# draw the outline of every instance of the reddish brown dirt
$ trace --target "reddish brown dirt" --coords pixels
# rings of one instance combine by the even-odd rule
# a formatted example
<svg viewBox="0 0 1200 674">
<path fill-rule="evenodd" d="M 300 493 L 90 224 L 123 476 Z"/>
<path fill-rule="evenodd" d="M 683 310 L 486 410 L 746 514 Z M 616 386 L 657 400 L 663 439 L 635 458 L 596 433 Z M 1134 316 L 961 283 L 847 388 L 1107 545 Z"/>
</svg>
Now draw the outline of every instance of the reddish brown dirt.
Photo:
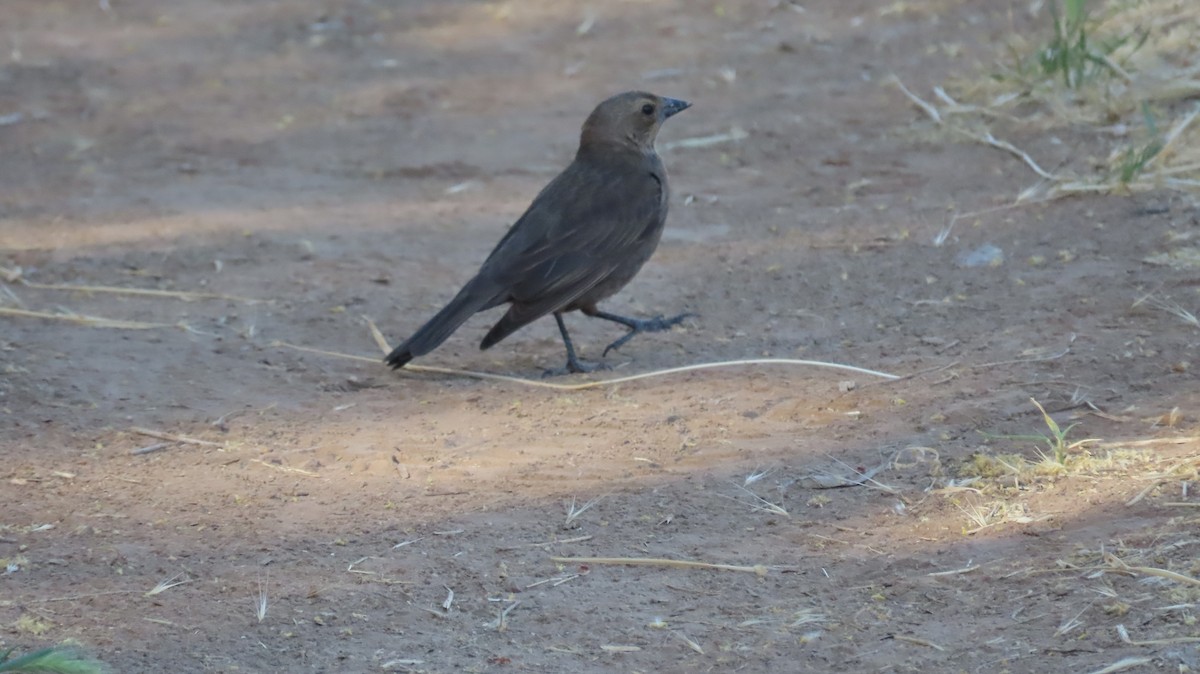
<svg viewBox="0 0 1200 674">
<path fill-rule="evenodd" d="M 802 13 L 785 2 L 373 2 L 361 0 L 99 4 L 6 0 L 0 64 L 0 113 L 24 116 L 0 129 L 0 263 L 32 282 L 207 292 L 262 300 L 152 298 L 7 285 L 2 305 L 188 327 L 116 330 L 28 318 L 0 317 L 0 556 L 15 565 L 0 580 L 0 650 L 74 641 L 119 672 L 1090 671 L 1132 656 L 1169 671 L 1200 667 L 1195 644 L 1123 644 L 1115 625 L 1126 624 L 1134 641 L 1195 636 L 1196 596 L 1069 564 L 1102 565 L 1100 550 L 1148 550 L 1194 537 L 1197 522 L 1178 481 L 1141 479 L 1200 453 L 1195 441 L 1138 444 L 1143 469 L 1091 471 L 1004 492 L 1029 515 L 976 532 L 961 508 L 996 498 L 945 487 L 990 435 L 1044 432 L 1035 397 L 1078 437 L 1131 442 L 1196 436 L 1200 332 L 1167 313 L 1133 302 L 1152 290 L 1197 310 L 1196 273 L 1143 262 L 1200 232 L 1196 203 L 1176 194 L 1075 199 L 969 217 L 935 247 L 950 208 L 971 212 L 1004 204 L 1034 179 L 1016 160 L 989 148 L 941 139 L 885 79 L 893 72 L 920 89 L 981 67 L 1010 32 L 1035 30 L 1009 3 L 965 2 L 806 2 Z M 891 383 L 827 370 L 784 366 L 714 370 L 569 393 L 466 378 L 388 372 L 383 366 L 280 348 L 276 341 L 378 357 L 363 315 L 398 341 L 448 299 L 544 182 L 569 160 L 580 120 L 605 95 L 635 86 L 695 102 L 659 138 L 675 189 L 668 232 L 654 260 L 607 308 L 637 314 L 697 312 L 685 329 L 638 338 L 613 357 L 610 376 L 709 361 L 770 356 L 836 361 L 918 376 Z M 535 377 L 563 359 L 553 322 L 543 321 L 485 353 L 475 349 L 492 316 L 475 319 L 422 363 Z M 554 563 L 551 556 L 653 557 L 768 567 L 768 573 Z M 876 466 L 913 446 L 875 477 L 892 488 L 816 489 L 810 474 Z M 591 358 L 621 331 L 571 316 L 576 341 Z M 1033 146 L 1046 165 L 1099 151 L 1067 139 Z M 154 441 L 135 426 L 212 442 L 131 454 Z M 957 258 L 989 242 L 1005 252 L 999 267 L 963 268 Z M 670 142 L 726 132 L 745 129 L 744 140 L 672 150 Z M 755 511 L 739 484 L 767 470 L 750 488 L 790 514 Z M 1142 562 L 1189 573 L 1185 549 Z M 998 441 L 995 449 L 1032 454 L 1032 441 Z M 565 504 L 600 500 L 568 524 Z M 151 596 L 146 592 L 169 578 L 188 582 Z M 260 587 L 269 601 L 264 619 L 255 616 Z"/>
</svg>

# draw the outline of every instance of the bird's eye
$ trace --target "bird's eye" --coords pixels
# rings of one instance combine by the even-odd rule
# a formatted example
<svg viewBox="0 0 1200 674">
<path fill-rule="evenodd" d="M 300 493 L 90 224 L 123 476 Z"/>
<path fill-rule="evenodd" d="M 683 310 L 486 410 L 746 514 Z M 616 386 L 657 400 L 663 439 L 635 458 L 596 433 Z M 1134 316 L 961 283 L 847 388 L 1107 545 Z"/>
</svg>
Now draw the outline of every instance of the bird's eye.
<svg viewBox="0 0 1200 674">
<path fill-rule="evenodd" d="M 641 110 L 643 114 L 648 115 L 654 114 L 655 110 L 654 104 L 647 103 L 643 105 Z"/>
</svg>

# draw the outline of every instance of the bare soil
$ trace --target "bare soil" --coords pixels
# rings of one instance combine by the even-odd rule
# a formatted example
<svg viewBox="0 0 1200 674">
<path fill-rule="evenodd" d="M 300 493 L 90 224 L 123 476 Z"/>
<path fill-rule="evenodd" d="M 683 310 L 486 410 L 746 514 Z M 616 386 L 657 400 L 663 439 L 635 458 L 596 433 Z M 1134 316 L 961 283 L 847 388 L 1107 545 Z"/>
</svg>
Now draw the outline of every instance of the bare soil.
<svg viewBox="0 0 1200 674">
<path fill-rule="evenodd" d="M 984 72 L 1007 34 L 1040 30 L 1025 13 L 989 0 L 910 2 L 682 2 L 268 0 L 256 3 L 5 0 L 0 58 L 0 115 L 22 114 L 0 127 L 0 264 L 31 282 L 211 293 L 222 297 L 185 300 L 5 284 L 2 306 L 164 325 L 148 329 L 108 328 L 61 320 L 0 316 L 0 559 L 0 650 L 73 641 L 120 672 L 618 671 L 1087 672 L 1122 661 L 1143 671 L 1196 671 L 1198 590 L 1187 582 L 1117 569 L 1117 559 L 1197 577 L 1195 471 L 1200 330 L 1137 299 L 1151 292 L 1200 310 L 1197 270 L 1145 262 L 1200 236 L 1196 201 L 1174 193 L 1072 199 L 961 218 L 942 245 L 933 244 L 951 214 L 1003 206 L 1036 178 L 1009 154 L 940 135 L 886 79 L 893 73 L 925 92 L 952 73 Z M 913 376 L 893 382 L 831 370 L 782 365 L 717 369 L 571 392 L 473 378 L 387 371 L 364 315 L 396 343 L 447 301 L 541 186 L 570 159 L 581 119 L 604 96 L 635 87 L 694 101 L 659 137 L 675 193 L 666 237 L 654 259 L 606 308 L 638 315 L 696 312 L 684 328 L 637 338 L 608 359 L 612 372 L 554 380 L 571 383 L 704 362 L 765 357 L 828 360 Z M 1077 439 L 1098 438 L 1096 467 L 1011 485 L 960 483 L 978 452 L 1035 454 L 1036 441 L 994 438 L 1047 432 L 1034 397 Z M 478 316 L 422 364 L 537 378 L 564 358 L 553 322 L 544 320 L 485 353 L 475 347 L 495 315 Z M 763 572 L 553 561 L 575 556 L 672 559 L 766 568 Z M 1099 151 L 1068 135 L 1055 142 L 1013 135 L 1047 165 Z M 611 324 L 568 317 L 586 358 L 620 335 Z M 826 490 L 828 474 L 855 475 L 882 466 L 871 484 Z M 987 243 L 1004 252 L 1000 264 L 968 267 L 963 258 Z M 202 440 L 134 454 L 158 441 L 137 428 Z M 370 357 L 361 362 L 288 348 L 279 342 Z M 745 138 L 699 145 L 678 142 L 732 132 Z"/>
</svg>

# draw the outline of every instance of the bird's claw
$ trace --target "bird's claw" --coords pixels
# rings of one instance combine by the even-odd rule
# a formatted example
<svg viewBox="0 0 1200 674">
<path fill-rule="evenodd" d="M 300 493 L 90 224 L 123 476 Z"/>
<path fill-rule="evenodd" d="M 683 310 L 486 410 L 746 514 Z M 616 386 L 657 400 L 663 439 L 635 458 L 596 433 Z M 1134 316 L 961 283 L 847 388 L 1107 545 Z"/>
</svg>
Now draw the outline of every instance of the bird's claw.
<svg viewBox="0 0 1200 674">
<path fill-rule="evenodd" d="M 640 333 L 666 331 L 688 319 L 698 315 L 689 311 L 669 318 L 660 315 L 650 319 L 634 321 L 629 332 L 606 347 L 601 356 L 606 357 L 609 351 L 617 350 L 635 336 Z"/>
<path fill-rule="evenodd" d="M 650 325 L 639 330 L 649 332 L 667 330 L 681 323 L 688 318 L 693 318 L 699 316 L 692 312 L 685 312 L 669 318 L 660 315 L 646 322 Z"/>
<path fill-rule="evenodd" d="M 547 378 L 569 374 L 584 373 L 589 373 L 601 370 L 607 370 L 612 368 L 608 364 L 583 361 L 575 358 L 568 360 L 565 366 L 558 368 L 551 368 L 543 371 L 543 378 Z"/>
<path fill-rule="evenodd" d="M 620 338 L 616 340 L 607 346 L 602 353 L 602 358 L 607 357 L 608 352 L 618 349 L 640 332 L 639 330 L 633 329 Z"/>
</svg>

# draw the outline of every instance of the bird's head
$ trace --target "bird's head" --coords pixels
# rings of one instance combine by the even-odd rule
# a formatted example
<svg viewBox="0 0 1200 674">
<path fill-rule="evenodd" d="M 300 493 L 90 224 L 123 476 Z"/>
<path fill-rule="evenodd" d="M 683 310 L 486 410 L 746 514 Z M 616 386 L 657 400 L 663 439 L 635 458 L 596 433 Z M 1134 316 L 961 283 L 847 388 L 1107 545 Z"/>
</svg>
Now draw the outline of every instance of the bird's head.
<svg viewBox="0 0 1200 674">
<path fill-rule="evenodd" d="M 665 120 L 689 107 L 690 103 L 682 100 L 664 97 L 640 91 L 632 91 L 613 96 L 600 103 L 584 123 L 581 134 L 581 148 L 593 145 L 620 145 L 643 151 L 651 151 L 658 131 Z"/>
</svg>

